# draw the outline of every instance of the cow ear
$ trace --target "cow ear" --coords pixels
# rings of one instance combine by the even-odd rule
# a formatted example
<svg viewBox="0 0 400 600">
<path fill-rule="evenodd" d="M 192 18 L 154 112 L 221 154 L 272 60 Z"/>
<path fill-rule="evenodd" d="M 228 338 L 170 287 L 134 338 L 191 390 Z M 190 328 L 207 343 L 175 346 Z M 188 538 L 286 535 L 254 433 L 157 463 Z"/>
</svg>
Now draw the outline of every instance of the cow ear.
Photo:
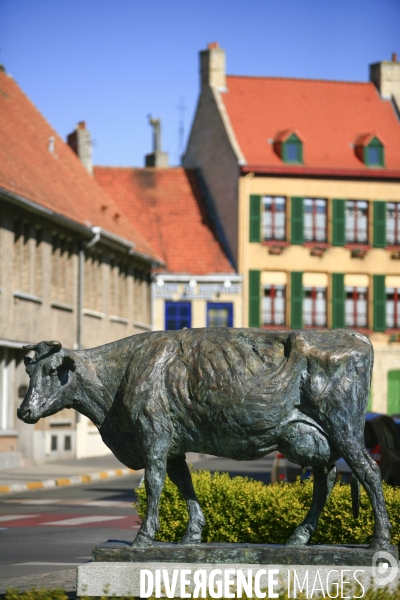
<svg viewBox="0 0 400 600">
<path fill-rule="evenodd" d="M 63 359 L 63 365 L 73 372 L 76 370 L 76 365 L 75 361 L 71 356 L 67 355 L 65 355 Z"/>
<path fill-rule="evenodd" d="M 28 366 L 32 360 L 31 357 L 26 356 L 26 357 L 23 358 L 24 364 L 26 366 Z"/>
</svg>

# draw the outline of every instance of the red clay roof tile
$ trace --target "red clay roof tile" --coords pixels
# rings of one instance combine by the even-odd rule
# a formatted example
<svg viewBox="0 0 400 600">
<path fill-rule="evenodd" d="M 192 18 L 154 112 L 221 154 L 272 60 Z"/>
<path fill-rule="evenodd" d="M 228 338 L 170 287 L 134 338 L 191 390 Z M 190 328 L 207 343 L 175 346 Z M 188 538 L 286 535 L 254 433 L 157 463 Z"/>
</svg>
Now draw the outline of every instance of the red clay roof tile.
<svg viewBox="0 0 400 600">
<path fill-rule="evenodd" d="M 304 163 L 306 167 L 369 170 L 357 157 L 353 145 L 359 135 L 373 131 L 385 147 L 385 164 L 387 169 L 400 170 L 400 125 L 390 101 L 381 99 L 373 83 L 362 83 L 282 78 L 227 76 L 227 92 L 221 95 L 241 150 L 248 165 L 273 166 L 285 165 L 275 152 L 272 142 L 280 132 L 287 130 L 294 131 L 302 138 Z"/>
<path fill-rule="evenodd" d="M 135 250 L 145 255 L 158 259 L 154 249 L 121 211 L 113 200 L 86 170 L 74 152 L 57 134 L 12 78 L 0 70 L 0 113 L 1 117 L 0 138 L 0 188 L 6 191 L 23 197 L 86 226 L 98 226 L 118 236 L 135 243 Z"/>
<path fill-rule="evenodd" d="M 219 242 L 200 191 L 195 170 L 179 168 L 143 168 L 101 167 L 94 167 L 94 173 L 97 180 L 131 220 L 163 259 L 169 272 L 201 275 L 215 273 L 233 273 L 234 271 Z"/>
</svg>

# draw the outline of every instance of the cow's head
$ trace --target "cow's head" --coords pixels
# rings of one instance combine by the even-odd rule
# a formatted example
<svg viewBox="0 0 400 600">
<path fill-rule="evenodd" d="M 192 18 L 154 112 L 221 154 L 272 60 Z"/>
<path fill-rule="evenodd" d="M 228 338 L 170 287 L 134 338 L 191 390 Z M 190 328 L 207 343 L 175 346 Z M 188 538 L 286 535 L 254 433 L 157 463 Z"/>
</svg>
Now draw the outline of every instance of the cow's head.
<svg viewBox="0 0 400 600">
<path fill-rule="evenodd" d="M 24 350 L 28 351 L 35 350 L 35 358 L 25 357 L 24 361 L 30 380 L 29 388 L 21 405 L 17 412 L 18 417 L 26 423 L 35 423 L 41 418 L 55 413 L 65 408 L 70 408 L 74 399 L 75 360 L 67 350 L 63 349 L 60 342 L 48 341 L 33 345 L 23 346 Z"/>
</svg>

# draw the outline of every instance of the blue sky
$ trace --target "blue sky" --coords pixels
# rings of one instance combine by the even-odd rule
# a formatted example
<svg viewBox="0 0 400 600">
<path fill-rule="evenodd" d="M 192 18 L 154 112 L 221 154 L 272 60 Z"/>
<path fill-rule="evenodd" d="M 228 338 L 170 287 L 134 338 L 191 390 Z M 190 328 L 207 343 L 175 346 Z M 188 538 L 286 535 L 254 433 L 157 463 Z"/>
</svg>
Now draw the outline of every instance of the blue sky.
<svg viewBox="0 0 400 600">
<path fill-rule="evenodd" d="M 144 155 L 151 151 L 151 130 L 147 120 L 148 113 L 162 119 L 163 149 L 170 153 L 170 164 L 179 164 L 179 104 L 184 103 L 185 142 L 192 122 L 199 90 L 198 52 L 210 42 L 217 41 L 227 51 L 227 72 L 231 74 L 297 77 L 367 81 L 369 63 L 390 59 L 392 51 L 400 53 L 400 0 L 203 0 L 154 0 L 150 2 L 127 0 L 0 0 L 0 61 L 59 134 L 65 139 L 78 120 L 85 120 L 94 138 L 94 163 L 104 165 L 143 166 Z"/>
</svg>

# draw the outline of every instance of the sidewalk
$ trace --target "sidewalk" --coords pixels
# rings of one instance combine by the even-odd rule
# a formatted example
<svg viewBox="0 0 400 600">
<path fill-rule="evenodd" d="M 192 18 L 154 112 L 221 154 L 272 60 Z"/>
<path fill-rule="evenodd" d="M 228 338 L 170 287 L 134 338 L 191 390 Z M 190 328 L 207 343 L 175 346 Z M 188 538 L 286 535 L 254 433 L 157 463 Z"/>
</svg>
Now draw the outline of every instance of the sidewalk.
<svg viewBox="0 0 400 600">
<path fill-rule="evenodd" d="M 101 479 L 113 478 L 128 475 L 134 471 L 126 467 L 116 459 L 114 455 L 110 454 L 104 456 L 79 459 L 60 460 L 55 462 L 10 469 L 0 470 L 0 496 L 10 493 L 14 493 L 73 485 L 80 485 Z M 186 453 L 188 465 L 203 459 L 207 456 L 195 453 Z"/>
<path fill-rule="evenodd" d="M 80 459 L 61 460 L 56 462 L 4 470 L 0 470 L 0 495 L 28 491 L 72 485 L 79 485 L 97 480 L 128 475 L 133 472 L 118 461 L 113 454 L 103 456 Z"/>
<path fill-rule="evenodd" d="M 5 579 L 0 581 L 0 600 L 5 598 L 7 590 L 14 589 L 21 593 L 25 591 L 30 591 L 34 588 L 38 590 L 40 589 L 53 590 L 63 590 L 70 600 L 74 600 L 77 598 L 76 593 L 76 568 L 55 572 L 48 574 L 40 574 L 36 576 L 30 576 Z"/>
</svg>

